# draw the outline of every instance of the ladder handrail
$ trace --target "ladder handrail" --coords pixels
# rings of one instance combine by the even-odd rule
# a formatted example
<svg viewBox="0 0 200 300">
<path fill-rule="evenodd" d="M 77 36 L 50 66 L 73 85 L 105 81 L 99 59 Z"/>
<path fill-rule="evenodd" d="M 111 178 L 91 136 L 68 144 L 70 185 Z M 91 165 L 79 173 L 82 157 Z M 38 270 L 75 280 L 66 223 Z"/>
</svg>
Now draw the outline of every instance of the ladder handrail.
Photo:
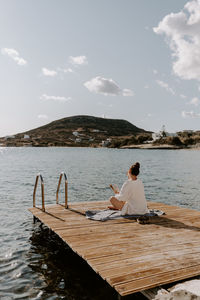
<svg viewBox="0 0 200 300">
<path fill-rule="evenodd" d="M 65 184 L 65 207 L 67 210 L 68 206 L 68 184 L 67 177 L 65 172 L 61 172 L 59 179 L 58 185 L 56 193 L 56 204 L 59 204 L 59 200 L 58 199 L 60 187 L 63 176 L 64 176 Z"/>
<path fill-rule="evenodd" d="M 35 203 L 36 201 L 36 193 L 39 177 L 41 181 L 41 188 L 42 204 L 42 211 L 45 212 L 45 208 L 44 193 L 44 181 L 42 175 L 39 173 L 36 177 L 34 189 L 33 196 L 33 207 L 36 207 Z"/>
</svg>

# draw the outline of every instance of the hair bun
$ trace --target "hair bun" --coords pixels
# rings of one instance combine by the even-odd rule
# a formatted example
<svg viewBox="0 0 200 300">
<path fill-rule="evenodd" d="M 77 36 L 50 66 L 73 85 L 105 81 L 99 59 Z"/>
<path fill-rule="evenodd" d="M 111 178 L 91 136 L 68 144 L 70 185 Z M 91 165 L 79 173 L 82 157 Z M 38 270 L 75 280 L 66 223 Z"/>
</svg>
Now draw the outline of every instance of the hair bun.
<svg viewBox="0 0 200 300">
<path fill-rule="evenodd" d="M 140 167 L 140 163 L 138 162 L 137 161 L 134 165 L 135 167 L 139 169 Z"/>
<path fill-rule="evenodd" d="M 139 162 L 135 162 L 137 163 L 133 163 L 135 164 L 131 166 L 130 169 L 131 174 L 137 176 L 140 172 L 140 163 Z"/>
<path fill-rule="evenodd" d="M 138 176 L 136 175 L 138 175 L 140 171 L 139 172 L 140 166 L 140 164 L 141 163 L 137 162 L 135 164 L 131 166 L 130 170 L 132 175 Z"/>
</svg>

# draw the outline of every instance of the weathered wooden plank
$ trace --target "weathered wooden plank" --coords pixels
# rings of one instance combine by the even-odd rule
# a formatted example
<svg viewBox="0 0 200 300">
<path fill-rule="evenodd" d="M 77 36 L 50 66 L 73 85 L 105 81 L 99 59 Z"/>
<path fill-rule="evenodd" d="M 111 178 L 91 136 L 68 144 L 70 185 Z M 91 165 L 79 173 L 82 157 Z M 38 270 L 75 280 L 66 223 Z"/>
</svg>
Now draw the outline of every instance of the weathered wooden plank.
<svg viewBox="0 0 200 300">
<path fill-rule="evenodd" d="M 153 287 L 156 285 L 160 285 L 169 283 L 184 279 L 193 277 L 199 274 L 200 270 L 200 265 L 196 265 L 186 268 L 181 268 L 177 270 L 164 273 L 153 276 L 140 279 L 136 280 L 130 282 L 117 285 L 114 286 L 117 291 L 123 296 L 128 295 L 132 293 Z"/>
<path fill-rule="evenodd" d="M 86 228 L 70 230 L 70 228 L 67 229 L 63 228 L 56 231 L 65 238 L 69 237 L 71 241 L 76 241 L 77 237 L 85 236 L 85 241 L 88 240 L 97 239 L 100 237 L 109 236 L 113 236 L 113 239 L 117 238 L 115 239 L 130 237 L 141 237 L 142 240 L 144 240 L 151 236 L 156 234 L 157 236 L 161 234 L 169 234 L 169 229 L 168 225 L 164 226 L 154 226 L 156 225 L 149 226 L 149 230 L 145 229 L 137 229 L 137 224 L 135 227 L 132 221 L 130 224 L 123 225 L 118 223 L 111 226 L 103 227 L 105 226 L 93 228 L 92 225 L 90 228 Z M 172 232 L 178 236 L 178 234 L 184 234 L 188 231 L 186 227 L 180 226 L 180 228 L 174 227 L 173 228 Z M 200 230 L 191 230 L 189 233 L 193 236 L 200 236 Z"/>
<path fill-rule="evenodd" d="M 105 267 L 105 265 L 107 266 L 115 264 L 123 265 L 126 262 L 135 262 L 144 258 L 147 257 L 147 259 L 152 259 L 156 260 L 160 258 L 165 259 L 170 257 L 174 257 L 188 253 L 188 254 L 195 253 L 200 253 L 200 245 L 192 246 L 194 247 L 179 245 L 177 245 L 177 247 L 170 248 L 165 250 L 165 249 L 160 248 L 156 249 L 156 248 L 144 251 L 140 250 L 132 251 L 125 253 L 121 254 L 111 255 L 103 257 L 91 259 L 87 260 L 92 263 L 93 267 L 101 267 L 101 265 L 103 270 Z"/>
<path fill-rule="evenodd" d="M 140 243 L 137 242 L 137 248 L 135 248 L 131 245 L 130 244 L 124 245 L 124 243 L 115 245 L 115 247 L 112 247 L 112 243 L 108 249 L 108 246 L 104 247 L 104 251 L 103 252 L 102 248 L 94 249 L 97 251 L 85 251 L 85 247 L 83 250 L 79 248 L 80 253 L 83 253 L 82 257 L 88 260 L 89 260 L 101 258 L 112 255 L 120 255 L 124 254 L 133 253 L 134 251 L 138 252 L 141 248 L 145 248 L 147 245 Z M 148 250 L 153 252 L 155 250 L 170 249 L 178 247 L 182 247 L 186 246 L 190 248 L 195 245 L 199 245 L 199 238 L 197 238 L 195 242 L 194 240 L 191 242 L 187 243 L 183 241 L 177 241 L 177 243 L 170 243 L 162 242 L 156 244 L 156 246 L 153 240 L 152 239 L 152 243 L 149 243 L 148 248 Z"/>
<path fill-rule="evenodd" d="M 188 258 L 186 262 L 179 260 L 179 265 L 177 265 L 177 261 L 170 262 L 166 264 L 163 263 L 158 265 L 158 264 L 153 266 L 151 265 L 147 265 L 142 268 L 138 269 L 138 266 L 130 272 L 122 275 L 119 275 L 115 274 L 115 276 L 106 279 L 112 285 L 120 284 L 125 283 L 131 282 L 131 281 L 147 277 L 153 277 L 151 276 L 162 274 L 171 271 L 178 270 L 182 268 L 186 268 L 196 266 L 198 263 L 196 259 L 197 258 Z M 200 254 L 199 257 L 200 259 Z"/>
<path fill-rule="evenodd" d="M 134 263 L 127 265 L 126 264 L 121 266 L 117 265 L 105 270 L 101 270 L 101 276 L 108 281 L 116 278 L 116 277 L 125 275 L 126 276 L 133 273 L 133 271 L 136 272 L 141 272 L 145 270 L 157 267 L 163 267 L 173 264 L 175 269 L 180 266 L 185 266 L 185 262 L 190 264 L 191 263 L 192 265 L 192 262 L 197 263 L 199 259 L 199 253 L 191 253 L 189 257 L 187 253 L 177 257 L 170 257 L 163 260 L 163 258 L 159 258 L 155 260 L 151 259 L 153 260 L 148 261 L 147 259 L 139 260 Z"/>
<path fill-rule="evenodd" d="M 125 243 L 130 242 L 134 243 L 134 239 L 139 239 L 139 233 L 132 233 L 128 232 L 127 234 L 120 234 L 120 233 L 115 235 L 113 231 L 113 234 L 106 234 L 100 233 L 95 236 L 87 234 L 82 236 L 69 237 L 65 237 L 65 234 L 59 234 L 59 236 L 66 240 L 67 240 L 72 244 L 77 247 L 82 247 L 82 246 L 87 248 L 106 245 L 110 242 L 114 243 L 119 242 L 123 242 Z M 158 240 L 160 239 L 164 239 L 164 235 L 168 234 L 167 233 L 167 230 L 162 230 L 154 235 L 154 233 L 149 230 L 149 231 L 144 234 L 144 239 L 154 238 L 156 244 L 156 239 Z M 195 234 L 191 234 L 191 239 L 194 235 Z M 176 235 L 177 234 L 174 234 L 174 239 Z M 199 235 L 196 234 L 198 237 Z M 178 232 L 177 235 L 178 237 Z M 83 242 L 84 239 L 84 244 Z"/>
<path fill-rule="evenodd" d="M 162 203 L 158 203 L 152 202 L 148 203 L 149 208 L 161 209 L 166 212 L 165 216 L 154 218 L 150 218 L 149 224 L 142 226 L 132 219 L 124 219 L 112 220 L 105 222 L 92 221 L 87 219 L 82 215 L 72 211 L 76 210 L 82 213 L 89 209 L 93 210 L 98 209 L 106 209 L 109 201 L 82 202 L 70 204 L 71 210 L 69 210 L 60 205 L 47 205 L 45 213 L 37 208 L 31 208 L 30 211 L 46 225 L 61 237 L 72 249 L 76 253 L 84 258 L 93 269 L 122 295 L 126 295 L 163 284 L 191 277 L 200 274 L 200 267 L 198 264 L 200 257 L 200 213 L 194 210 L 172 206 Z"/>
</svg>

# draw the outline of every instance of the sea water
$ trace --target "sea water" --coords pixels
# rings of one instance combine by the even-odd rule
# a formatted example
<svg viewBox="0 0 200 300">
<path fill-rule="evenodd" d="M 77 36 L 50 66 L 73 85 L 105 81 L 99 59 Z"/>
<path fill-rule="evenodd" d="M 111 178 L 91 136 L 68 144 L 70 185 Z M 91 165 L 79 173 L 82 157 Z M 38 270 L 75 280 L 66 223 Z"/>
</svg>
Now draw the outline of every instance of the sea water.
<svg viewBox="0 0 200 300">
<path fill-rule="evenodd" d="M 200 164 L 200 150 L 151 150 L 127 149 L 63 148 L 0 148 L 0 300 L 23 299 L 118 299 L 113 290 L 80 259 L 55 236 L 49 234 L 48 229 L 32 223 L 32 216 L 27 209 L 32 206 L 32 196 L 36 174 L 40 173 L 43 175 L 45 186 L 45 203 L 55 203 L 57 186 L 60 173 L 64 171 L 67 175 L 69 185 L 69 202 L 84 201 L 107 200 L 112 194 L 109 184 L 114 183 L 121 186 L 126 179 L 126 174 L 130 165 L 137 161 L 141 163 L 141 170 L 140 177 L 143 181 L 147 200 L 177 205 L 200 210 L 200 178 L 199 174 Z M 36 200 L 37 204 L 41 204 L 39 185 Z M 60 201 L 64 200 L 63 187 L 62 183 Z"/>
</svg>

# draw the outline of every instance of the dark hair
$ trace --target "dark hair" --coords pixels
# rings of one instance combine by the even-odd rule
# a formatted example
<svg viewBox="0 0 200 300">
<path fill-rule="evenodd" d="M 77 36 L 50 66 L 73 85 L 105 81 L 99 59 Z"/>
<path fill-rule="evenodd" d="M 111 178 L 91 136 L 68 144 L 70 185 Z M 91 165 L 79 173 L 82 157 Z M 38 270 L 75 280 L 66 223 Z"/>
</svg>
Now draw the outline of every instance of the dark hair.
<svg viewBox="0 0 200 300">
<path fill-rule="evenodd" d="M 135 164 L 130 167 L 131 174 L 137 176 L 139 174 L 140 168 L 140 164 L 141 163 L 137 162 Z"/>
</svg>

